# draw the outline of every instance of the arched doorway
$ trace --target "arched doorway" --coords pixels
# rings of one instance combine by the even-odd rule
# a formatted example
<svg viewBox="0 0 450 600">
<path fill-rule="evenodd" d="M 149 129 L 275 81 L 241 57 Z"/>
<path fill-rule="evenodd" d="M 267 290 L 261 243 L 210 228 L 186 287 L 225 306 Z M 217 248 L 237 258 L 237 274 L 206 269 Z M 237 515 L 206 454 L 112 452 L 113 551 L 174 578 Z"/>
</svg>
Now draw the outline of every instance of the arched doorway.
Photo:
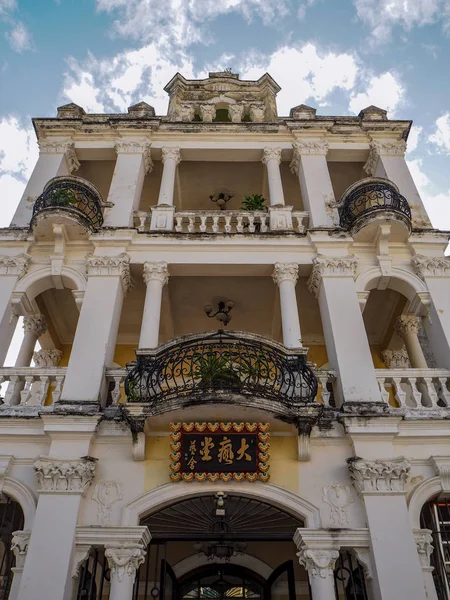
<svg viewBox="0 0 450 600">
<path fill-rule="evenodd" d="M 11 589 L 13 574 L 12 569 L 15 565 L 15 558 L 11 546 L 14 531 L 23 530 L 24 520 L 24 515 L 20 505 L 15 501 L 5 494 L 0 494 L 0 600 L 7 600 Z"/>
<path fill-rule="evenodd" d="M 433 578 L 436 589 L 437 598 L 440 600 L 447 600 L 450 596 L 450 498 L 446 495 L 440 495 L 428 501 L 423 507 L 420 518 L 421 528 L 431 530 L 433 539 L 433 551 L 430 558 L 430 563 L 433 568 Z"/>
</svg>

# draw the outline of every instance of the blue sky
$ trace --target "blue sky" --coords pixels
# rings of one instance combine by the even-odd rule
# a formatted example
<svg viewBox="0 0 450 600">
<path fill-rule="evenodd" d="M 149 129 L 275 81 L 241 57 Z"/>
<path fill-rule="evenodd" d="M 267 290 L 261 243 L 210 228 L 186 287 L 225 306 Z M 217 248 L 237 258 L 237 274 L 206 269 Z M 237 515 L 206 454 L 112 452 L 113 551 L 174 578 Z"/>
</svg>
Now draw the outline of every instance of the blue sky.
<svg viewBox="0 0 450 600">
<path fill-rule="evenodd" d="M 162 88 L 177 70 L 187 77 L 205 76 L 208 71 L 230 67 L 242 77 L 258 77 L 267 70 L 283 88 L 278 98 L 279 115 L 288 114 L 289 108 L 303 102 L 316 107 L 319 114 L 356 114 L 365 106 L 375 104 L 388 110 L 389 116 L 415 120 L 409 144 L 408 160 L 435 227 L 450 229 L 450 0 L 169 0 L 0 0 L 0 176 L 1 226 L 8 223 L 37 157 L 37 151 L 30 120 L 31 116 L 55 116 L 57 106 L 72 100 L 91 112 L 121 112 L 138 100 L 145 100 L 154 106 L 158 114 L 164 114 L 168 104 Z"/>
</svg>

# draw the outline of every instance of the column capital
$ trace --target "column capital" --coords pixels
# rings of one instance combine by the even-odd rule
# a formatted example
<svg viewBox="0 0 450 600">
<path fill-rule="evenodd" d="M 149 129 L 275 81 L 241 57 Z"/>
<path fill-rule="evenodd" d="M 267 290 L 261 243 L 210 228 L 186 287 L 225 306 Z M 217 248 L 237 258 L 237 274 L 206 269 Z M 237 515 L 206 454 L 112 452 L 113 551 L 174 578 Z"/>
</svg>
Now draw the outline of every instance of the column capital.
<svg viewBox="0 0 450 600">
<path fill-rule="evenodd" d="M 420 328 L 420 318 L 414 315 L 410 314 L 403 314 L 398 317 L 395 324 L 395 330 L 398 335 L 403 338 L 406 334 L 412 333 L 418 335 Z"/>
<path fill-rule="evenodd" d="M 432 544 L 433 540 L 432 531 L 428 529 L 414 529 L 413 532 L 414 538 L 419 556 L 420 561 L 422 568 L 430 568 L 430 559 L 434 548 Z"/>
<path fill-rule="evenodd" d="M 73 140 L 70 139 L 66 140 L 54 140 L 50 139 L 45 139 L 38 142 L 39 148 L 41 154 L 64 154 L 66 158 L 69 172 L 70 174 L 78 170 L 80 166 L 80 163 L 77 157 Z"/>
<path fill-rule="evenodd" d="M 38 493 L 44 493 L 83 494 L 89 487 L 95 474 L 97 459 L 90 457 L 85 457 L 78 459 L 61 459 L 42 456 L 35 461 L 34 466 L 38 482 Z"/>
<path fill-rule="evenodd" d="M 422 279 L 426 277 L 441 277 L 450 276 L 450 258 L 446 257 L 429 257 L 418 254 L 413 258 L 412 263 L 415 271 Z"/>
<path fill-rule="evenodd" d="M 105 544 L 105 555 L 111 570 L 111 575 L 120 582 L 124 581 L 125 575 L 134 579 L 137 570 L 141 564 L 145 561 L 146 551 L 142 544 L 130 543 L 119 543 L 115 543 Z"/>
<path fill-rule="evenodd" d="M 137 139 L 125 139 L 118 139 L 115 144 L 115 150 L 117 155 L 121 154 L 142 154 L 144 161 L 146 173 L 150 173 L 153 168 L 153 164 L 151 156 L 151 142 L 147 140 Z"/>
<path fill-rule="evenodd" d="M 88 277 L 95 276 L 120 276 L 124 292 L 128 293 L 131 289 L 133 285 L 129 267 L 130 257 L 125 253 L 115 256 L 99 256 L 91 254 L 88 254 L 86 258 Z"/>
<path fill-rule="evenodd" d="M 14 554 L 16 561 L 16 568 L 23 569 L 28 548 L 29 540 L 32 532 L 23 530 L 24 531 L 16 531 L 12 533 L 11 549 Z"/>
<path fill-rule="evenodd" d="M 369 156 L 363 168 L 370 177 L 375 175 L 378 162 L 380 156 L 404 156 L 406 149 L 406 143 L 403 139 L 397 140 L 388 139 L 382 140 L 376 139 L 372 139 L 369 144 Z"/>
<path fill-rule="evenodd" d="M 265 147 L 263 150 L 262 162 L 266 165 L 271 160 L 275 160 L 279 165 L 281 161 L 281 148 L 279 147 Z"/>
<path fill-rule="evenodd" d="M 297 139 L 293 144 L 294 154 L 301 155 L 319 155 L 326 156 L 329 148 L 329 142 L 324 138 L 320 138 L 316 139 Z"/>
<path fill-rule="evenodd" d="M 355 277 L 358 262 L 356 257 L 352 255 L 340 257 L 329 257 L 320 255 L 313 259 L 313 269 L 307 284 L 309 290 L 314 296 L 318 297 L 321 282 L 324 277 Z"/>
<path fill-rule="evenodd" d="M 391 492 L 404 492 L 405 484 L 409 476 L 411 467 L 409 462 L 403 456 L 392 460 L 378 460 L 371 461 L 356 457 L 352 457 L 347 460 L 352 482 L 359 493 L 364 493 L 379 492 L 385 494 Z"/>
<path fill-rule="evenodd" d="M 211 104 L 201 104 L 200 107 L 200 114 L 203 122 L 212 122 L 216 115 L 216 109 L 215 105 Z"/>
<path fill-rule="evenodd" d="M 55 349 L 42 349 L 33 353 L 33 357 L 36 367 L 42 368 L 43 367 L 56 367 L 58 366 L 62 356 L 62 351 Z"/>
<path fill-rule="evenodd" d="M 302 543 L 299 551 L 297 554 L 300 563 L 307 571 L 309 576 L 313 579 L 319 578 L 323 579 L 334 576 L 334 566 L 336 561 L 339 556 L 339 551 L 336 549 L 316 549 L 308 547 L 307 545 Z"/>
<path fill-rule="evenodd" d="M 288 281 L 292 282 L 295 286 L 298 280 L 298 263 L 281 263 L 277 262 L 274 266 L 274 270 L 272 276 L 273 281 L 279 286 L 283 281 Z"/>
<path fill-rule="evenodd" d="M 4 255 L 0 256 L 0 275 L 15 275 L 21 278 L 26 272 L 28 268 L 31 258 L 28 254 L 24 253 L 19 255 L 13 256 L 8 256 Z"/>
<path fill-rule="evenodd" d="M 447 493 L 450 492 L 450 457 L 446 456 L 431 456 L 431 460 L 435 469 L 436 474 L 440 478 L 441 482 L 442 490 Z"/>
<path fill-rule="evenodd" d="M 144 281 L 148 286 L 149 281 L 155 280 L 160 281 L 163 286 L 167 284 L 169 279 L 169 275 L 168 266 L 166 262 L 145 262 L 144 265 L 143 277 Z"/>
<path fill-rule="evenodd" d="M 174 160 L 177 166 L 181 161 L 181 155 L 180 148 L 178 147 L 163 147 L 162 150 L 162 159 L 163 165 L 166 161 L 167 160 Z"/>
<path fill-rule="evenodd" d="M 47 324 L 44 315 L 40 314 L 32 314 L 24 317 L 23 324 L 23 328 L 26 333 L 31 332 L 35 334 L 37 338 L 44 334 L 47 330 Z"/>
<path fill-rule="evenodd" d="M 382 356 L 387 368 L 389 369 L 398 368 L 411 368 L 408 352 L 404 346 L 401 350 L 386 350 L 382 351 Z"/>
</svg>

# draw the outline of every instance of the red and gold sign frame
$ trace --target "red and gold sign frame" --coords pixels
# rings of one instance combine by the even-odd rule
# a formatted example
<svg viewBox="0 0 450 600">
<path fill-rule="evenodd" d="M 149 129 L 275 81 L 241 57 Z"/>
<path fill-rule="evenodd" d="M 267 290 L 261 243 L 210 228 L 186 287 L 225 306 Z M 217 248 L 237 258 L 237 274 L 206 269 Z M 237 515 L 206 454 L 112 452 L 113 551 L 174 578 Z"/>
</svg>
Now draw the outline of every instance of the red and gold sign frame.
<svg viewBox="0 0 450 600">
<path fill-rule="evenodd" d="M 252 482 L 258 481 L 266 482 L 270 479 L 269 468 L 270 424 L 259 422 L 174 422 L 170 424 L 171 451 L 170 478 L 172 482 L 185 481 L 189 482 L 196 481 L 241 481 L 246 480 Z"/>
</svg>

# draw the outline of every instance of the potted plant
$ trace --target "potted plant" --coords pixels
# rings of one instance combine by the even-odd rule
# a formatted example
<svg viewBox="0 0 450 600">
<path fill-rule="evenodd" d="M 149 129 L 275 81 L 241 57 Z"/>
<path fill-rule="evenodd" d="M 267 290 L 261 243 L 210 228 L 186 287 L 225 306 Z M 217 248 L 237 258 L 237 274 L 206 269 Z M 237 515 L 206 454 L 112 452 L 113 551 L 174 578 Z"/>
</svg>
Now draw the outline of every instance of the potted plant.
<svg viewBox="0 0 450 600">
<path fill-rule="evenodd" d="M 265 204 L 266 200 L 262 195 L 258 194 L 254 194 L 245 196 L 241 204 L 241 209 L 248 211 L 267 211 L 267 207 Z"/>
<path fill-rule="evenodd" d="M 230 364 L 226 357 L 217 355 L 214 353 L 209 353 L 205 354 L 194 354 L 192 358 L 192 375 L 195 381 L 200 381 L 200 386 L 204 388 L 229 389 L 239 387 L 240 380 L 238 375 Z"/>
<path fill-rule="evenodd" d="M 51 200 L 52 206 L 72 206 L 77 204 L 78 200 L 75 192 L 69 188 L 57 188 L 51 191 Z"/>
</svg>

